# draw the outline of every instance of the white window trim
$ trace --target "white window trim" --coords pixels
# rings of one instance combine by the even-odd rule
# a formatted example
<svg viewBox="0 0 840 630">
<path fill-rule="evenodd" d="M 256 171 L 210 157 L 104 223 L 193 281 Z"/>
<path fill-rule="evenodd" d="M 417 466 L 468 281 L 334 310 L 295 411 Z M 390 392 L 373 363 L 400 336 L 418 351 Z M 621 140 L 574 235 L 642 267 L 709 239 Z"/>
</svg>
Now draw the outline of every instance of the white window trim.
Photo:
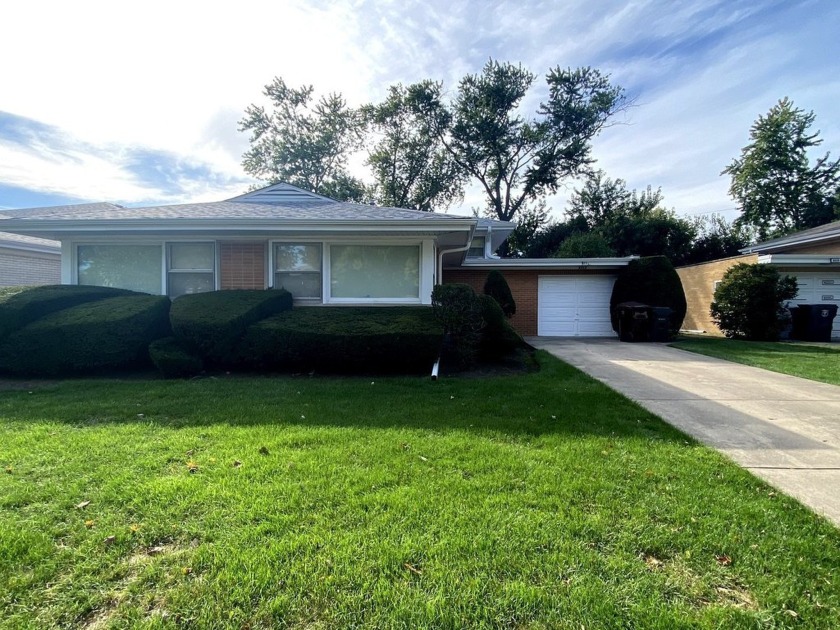
<svg viewBox="0 0 840 630">
<path fill-rule="evenodd" d="M 180 239 L 178 240 L 166 240 L 162 242 L 164 250 L 164 291 L 162 295 L 169 295 L 169 274 L 173 273 L 177 274 L 182 273 L 213 273 L 213 291 L 220 291 L 220 260 L 219 247 L 217 241 L 205 239 L 199 240 Z M 191 269 L 175 270 L 169 269 L 169 264 L 171 259 L 170 252 L 170 246 L 180 244 L 211 244 L 213 247 L 213 269 Z"/>
<path fill-rule="evenodd" d="M 399 305 L 430 304 L 434 277 L 434 245 L 431 239 L 418 240 L 414 238 L 373 240 L 361 237 L 357 238 L 336 239 L 296 238 L 270 239 L 268 248 L 269 288 L 274 288 L 274 245 L 286 243 L 320 243 L 322 247 L 322 296 L 320 300 L 316 298 L 295 298 L 295 302 L 304 304 L 345 305 Z M 330 249 L 332 245 L 387 246 L 414 246 L 419 248 L 419 295 L 415 298 L 337 298 L 331 296 L 330 259 Z"/>
<path fill-rule="evenodd" d="M 168 296 L 168 245 L 180 243 L 212 243 L 214 247 L 214 290 L 220 290 L 220 252 L 217 240 L 204 238 L 180 238 L 182 239 L 170 240 L 166 239 L 114 240 L 107 239 L 97 240 L 92 239 L 64 241 L 62 245 L 62 284 L 79 285 L 78 272 L 78 247 L 83 246 L 129 246 L 136 245 L 159 246 L 161 250 L 161 287 L 159 295 Z M 67 260 L 67 267 L 63 266 Z"/>
</svg>

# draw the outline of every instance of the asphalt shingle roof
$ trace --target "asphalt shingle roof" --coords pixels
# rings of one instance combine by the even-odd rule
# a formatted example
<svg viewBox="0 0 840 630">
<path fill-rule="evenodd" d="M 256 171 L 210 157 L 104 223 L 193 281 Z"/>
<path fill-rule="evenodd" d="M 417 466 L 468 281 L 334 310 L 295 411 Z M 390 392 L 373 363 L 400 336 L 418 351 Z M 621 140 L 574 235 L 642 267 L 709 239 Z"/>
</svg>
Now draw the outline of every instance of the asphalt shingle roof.
<svg viewBox="0 0 840 630">
<path fill-rule="evenodd" d="M 759 251 L 787 245 L 791 245 L 816 238 L 823 237 L 827 238 L 835 235 L 840 236 L 840 220 L 830 223 L 782 237 L 762 242 L 744 249 L 743 251 Z"/>
</svg>

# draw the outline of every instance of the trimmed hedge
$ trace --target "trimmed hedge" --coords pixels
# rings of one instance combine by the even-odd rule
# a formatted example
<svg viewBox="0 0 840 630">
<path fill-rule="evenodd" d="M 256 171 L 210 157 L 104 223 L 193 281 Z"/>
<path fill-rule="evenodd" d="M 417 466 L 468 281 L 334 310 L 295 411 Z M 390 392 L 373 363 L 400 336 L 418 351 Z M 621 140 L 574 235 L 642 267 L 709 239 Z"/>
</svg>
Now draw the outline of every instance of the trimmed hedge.
<svg viewBox="0 0 840 630">
<path fill-rule="evenodd" d="M 81 304 L 109 298 L 127 295 L 145 295 L 126 290 L 106 287 L 71 285 L 48 285 L 33 287 L 17 287 L 3 291 L 0 295 L 0 342 L 14 332 L 49 314 Z"/>
<path fill-rule="evenodd" d="M 248 369 L 267 369 L 285 371 L 317 371 L 331 373 L 421 373 L 430 369 L 439 354 L 443 332 L 429 307 L 303 307 L 268 318 L 250 327 L 241 342 L 237 354 L 239 366 Z"/>
<path fill-rule="evenodd" d="M 459 283 L 450 283 L 434 286 L 432 293 L 432 303 L 435 316 L 443 327 L 446 336 L 441 359 L 448 364 L 453 364 L 459 368 L 469 368 L 474 364 L 479 352 L 484 322 L 482 315 L 482 307 L 475 292 L 470 285 Z"/>
<path fill-rule="evenodd" d="M 177 298 L 172 305 L 170 316 L 174 336 L 188 349 L 198 354 L 210 363 L 229 364 L 236 347 L 250 325 L 271 316 L 292 309 L 292 296 L 287 290 L 228 290 L 186 295 Z"/>
<path fill-rule="evenodd" d="M 502 273 L 497 270 L 492 270 L 488 275 L 484 285 L 484 294 L 491 296 L 498 303 L 506 317 L 510 317 L 516 313 L 516 304 L 509 286 Z"/>
<path fill-rule="evenodd" d="M 503 358 L 518 348 L 525 346 L 525 342 L 517 332 L 513 329 L 498 302 L 490 295 L 484 294 L 478 296 L 484 322 L 479 349 L 479 353 L 483 358 L 493 360 Z"/>
<path fill-rule="evenodd" d="M 50 376 L 102 371 L 148 364 L 148 345 L 154 340 L 170 334 L 168 315 L 171 301 L 166 297 L 137 294 L 131 294 L 82 304 L 49 314 L 11 334 L 0 347 L 0 370 L 16 374 Z"/>
<path fill-rule="evenodd" d="M 616 305 L 625 302 L 637 302 L 656 307 L 670 307 L 673 311 L 671 319 L 671 334 L 676 335 L 681 327 L 687 308 L 685 296 L 681 281 L 670 260 L 664 256 L 653 256 L 633 260 L 620 272 L 614 285 L 610 301 L 610 312 L 613 331 L 619 332 Z"/>
<path fill-rule="evenodd" d="M 149 354 L 152 362 L 161 373 L 164 378 L 181 378 L 194 376 L 203 370 L 203 363 L 201 358 L 189 353 L 175 337 L 166 337 L 152 342 L 149 347 Z"/>
</svg>

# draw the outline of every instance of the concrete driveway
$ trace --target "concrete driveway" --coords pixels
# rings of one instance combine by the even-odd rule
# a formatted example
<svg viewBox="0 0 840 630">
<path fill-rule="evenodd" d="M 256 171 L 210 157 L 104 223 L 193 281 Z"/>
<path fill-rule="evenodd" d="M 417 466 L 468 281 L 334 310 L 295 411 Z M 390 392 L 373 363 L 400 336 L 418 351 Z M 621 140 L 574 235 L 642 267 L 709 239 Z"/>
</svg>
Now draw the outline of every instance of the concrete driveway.
<svg viewBox="0 0 840 630">
<path fill-rule="evenodd" d="M 527 339 L 534 347 L 543 349 L 608 385 L 698 440 L 720 451 L 745 468 L 840 525 L 840 387 L 780 374 L 683 351 L 653 343 L 622 343 L 612 339 L 535 338 Z"/>
</svg>

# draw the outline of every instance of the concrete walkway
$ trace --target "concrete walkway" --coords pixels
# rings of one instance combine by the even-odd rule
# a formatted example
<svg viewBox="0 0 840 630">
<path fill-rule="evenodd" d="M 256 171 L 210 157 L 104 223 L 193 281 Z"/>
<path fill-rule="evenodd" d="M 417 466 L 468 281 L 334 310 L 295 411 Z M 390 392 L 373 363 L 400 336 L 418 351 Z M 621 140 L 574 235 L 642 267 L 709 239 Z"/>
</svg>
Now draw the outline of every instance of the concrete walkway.
<svg viewBox="0 0 840 630">
<path fill-rule="evenodd" d="M 528 338 L 532 346 L 546 350 L 613 388 L 698 440 L 715 448 L 782 491 L 794 497 L 840 526 L 840 387 L 780 374 L 683 351 L 653 343 L 621 343 L 616 340 L 552 338 Z"/>
</svg>

